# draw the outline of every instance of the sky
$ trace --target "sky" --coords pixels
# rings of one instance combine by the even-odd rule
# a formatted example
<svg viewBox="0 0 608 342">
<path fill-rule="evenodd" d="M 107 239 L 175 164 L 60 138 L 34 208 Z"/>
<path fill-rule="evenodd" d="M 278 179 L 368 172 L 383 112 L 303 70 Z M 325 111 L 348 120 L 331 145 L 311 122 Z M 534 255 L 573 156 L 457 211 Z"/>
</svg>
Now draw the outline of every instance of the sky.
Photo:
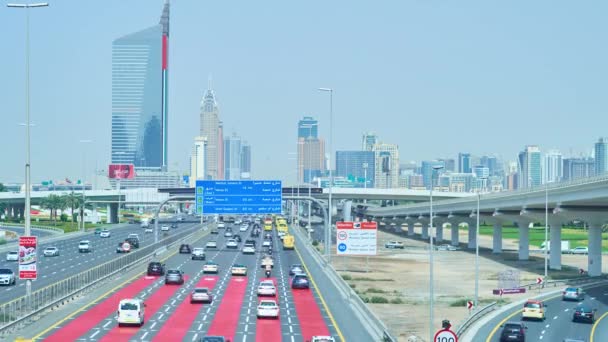
<svg viewBox="0 0 608 342">
<path fill-rule="evenodd" d="M 200 102 L 211 75 L 226 135 L 235 132 L 252 145 L 252 177 L 292 181 L 296 177 L 297 121 L 307 114 L 319 119 L 320 135 L 329 139 L 329 97 L 316 88 L 334 88 L 334 150 L 358 150 L 363 131 L 376 131 L 382 142 L 399 144 L 401 162 L 450 157 L 455 158 L 458 152 L 497 155 L 506 160 L 514 160 L 527 143 L 539 145 L 542 151 L 559 148 L 565 156 L 589 153 L 598 137 L 607 135 L 608 83 L 607 2 L 551 0 L 527 1 L 441 1 L 407 0 L 381 1 L 203 1 L 173 0 L 171 10 L 169 97 L 169 167 L 186 171 L 193 139 L 199 132 Z M 111 44 L 114 39 L 158 23 L 164 0 L 114 0 L 78 2 L 65 0 L 52 0 L 49 7 L 30 10 L 31 64 L 32 180 L 76 178 L 95 169 L 107 169 L 110 158 L 111 97 Z M 25 10 L 1 7 L 0 30 L 4 33 L 0 63 L 4 67 L 0 95 L 0 147 L 0 183 L 24 181 L 25 123 Z M 83 139 L 94 141 L 88 144 L 78 143 Z"/>
</svg>

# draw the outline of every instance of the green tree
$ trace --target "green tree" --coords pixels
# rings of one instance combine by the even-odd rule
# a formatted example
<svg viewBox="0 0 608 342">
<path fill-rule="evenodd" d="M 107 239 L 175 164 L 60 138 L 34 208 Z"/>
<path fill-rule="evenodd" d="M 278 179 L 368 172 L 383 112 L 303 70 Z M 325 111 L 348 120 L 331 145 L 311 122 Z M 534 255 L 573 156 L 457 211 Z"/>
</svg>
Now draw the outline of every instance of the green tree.
<svg viewBox="0 0 608 342">
<path fill-rule="evenodd" d="M 50 216 L 54 223 L 55 224 L 56 224 L 57 218 L 57 210 L 62 210 L 66 208 L 66 206 L 65 202 L 62 197 L 54 194 L 52 194 L 45 198 L 42 202 L 42 206 L 45 208 L 50 210 Z"/>
<path fill-rule="evenodd" d="M 72 215 L 72 223 L 74 223 L 75 217 L 74 213 L 75 208 L 80 207 L 82 204 L 82 197 L 77 195 L 73 192 L 70 193 L 70 194 L 62 196 L 62 198 L 64 202 L 66 209 L 68 206 L 71 210 Z"/>
<path fill-rule="evenodd" d="M 8 191 L 6 187 L 5 187 L 3 183 L 0 183 L 0 192 L 6 192 Z"/>
</svg>

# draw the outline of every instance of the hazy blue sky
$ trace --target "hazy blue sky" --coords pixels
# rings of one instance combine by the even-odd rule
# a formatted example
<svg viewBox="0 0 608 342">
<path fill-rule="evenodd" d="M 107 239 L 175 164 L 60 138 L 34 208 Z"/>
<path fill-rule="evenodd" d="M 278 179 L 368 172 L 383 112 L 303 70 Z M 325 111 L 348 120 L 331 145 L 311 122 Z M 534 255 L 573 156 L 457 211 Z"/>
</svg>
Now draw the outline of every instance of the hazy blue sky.
<svg viewBox="0 0 608 342">
<path fill-rule="evenodd" d="M 254 177 L 294 179 L 296 161 L 289 153 L 296 151 L 296 124 L 303 115 L 312 115 L 320 120 L 322 136 L 328 137 L 328 95 L 315 91 L 319 87 L 334 87 L 334 149 L 359 149 L 362 131 L 374 130 L 384 142 L 399 144 L 401 161 L 454 157 L 460 150 L 478 154 L 495 153 L 510 161 L 525 144 L 539 144 L 542 150 L 558 147 L 564 154 L 589 152 L 598 136 L 608 135 L 608 57 L 607 1 L 288 1 L 198 1 L 174 0 L 171 6 L 169 136 L 171 166 L 186 169 L 193 137 L 199 133 L 199 104 L 211 73 L 227 135 L 235 131 L 252 144 Z M 32 142 L 32 180 L 78 178 L 82 171 L 83 139 L 94 139 L 87 152 L 87 168 L 105 168 L 109 161 L 111 113 L 111 40 L 159 22 L 163 0 L 51 1 L 51 7 L 31 10 L 31 73 L 33 137 Z M 4 71 L 0 99 L 1 145 L 0 182 L 23 181 L 24 128 L 17 124 L 24 122 L 24 10 L 0 7 L 0 30 L 4 33 L 0 61 Z"/>
</svg>

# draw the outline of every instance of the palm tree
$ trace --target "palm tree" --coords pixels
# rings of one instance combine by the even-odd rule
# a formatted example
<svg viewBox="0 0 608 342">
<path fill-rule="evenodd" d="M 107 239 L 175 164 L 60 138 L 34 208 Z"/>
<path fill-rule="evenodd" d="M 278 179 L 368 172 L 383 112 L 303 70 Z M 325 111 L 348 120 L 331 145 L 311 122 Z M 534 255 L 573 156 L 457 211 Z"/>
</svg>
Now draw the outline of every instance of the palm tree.
<svg viewBox="0 0 608 342">
<path fill-rule="evenodd" d="M 62 196 L 63 201 L 66 207 L 69 207 L 71 210 L 71 214 L 72 218 L 71 222 L 74 223 L 75 215 L 74 216 L 74 211 L 76 207 L 80 207 L 82 203 L 82 199 L 81 197 L 77 195 L 72 191 L 70 194 Z"/>
<path fill-rule="evenodd" d="M 54 224 L 56 224 L 57 214 L 57 209 L 62 210 L 66 208 L 65 202 L 64 201 L 61 196 L 55 195 L 56 194 L 52 194 L 45 198 L 42 203 L 42 206 L 50 210 L 51 212 L 51 219 L 53 220 Z"/>
</svg>

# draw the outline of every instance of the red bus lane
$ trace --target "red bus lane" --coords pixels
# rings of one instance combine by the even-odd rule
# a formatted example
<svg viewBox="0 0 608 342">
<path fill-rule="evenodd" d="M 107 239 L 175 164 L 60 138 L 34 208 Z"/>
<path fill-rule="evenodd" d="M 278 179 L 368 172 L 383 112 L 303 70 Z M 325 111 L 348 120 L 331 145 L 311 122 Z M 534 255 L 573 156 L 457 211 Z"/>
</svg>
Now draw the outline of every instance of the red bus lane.
<svg viewBox="0 0 608 342">
<path fill-rule="evenodd" d="M 74 341 L 78 339 L 88 332 L 92 332 L 93 328 L 105 319 L 116 312 L 119 303 L 121 299 L 135 297 L 147 287 L 151 285 L 157 278 L 155 277 L 142 277 L 118 291 L 111 296 L 80 315 L 48 337 L 43 340 L 54 342 Z"/>
<path fill-rule="evenodd" d="M 256 342 L 275 341 L 282 341 L 281 324 L 280 316 L 281 314 L 281 310 L 279 310 L 279 319 L 267 318 L 257 319 L 256 328 Z M 258 303 L 264 299 L 272 299 L 277 301 L 277 304 L 279 304 L 279 300 L 276 294 L 274 297 L 266 296 L 258 297 Z M 273 281 L 278 294 L 278 288 L 276 278 L 272 278 L 269 279 Z"/>
<path fill-rule="evenodd" d="M 207 335 L 218 335 L 223 336 L 233 341 L 238 322 L 242 304 L 244 300 L 244 296 L 246 291 L 248 278 L 246 277 L 232 277 L 225 291 L 220 304 L 214 317 L 211 325 L 208 331 Z"/>
<path fill-rule="evenodd" d="M 204 304 L 193 303 L 191 305 L 189 293 L 172 315 L 164 324 L 158 334 L 152 340 L 161 342 L 168 341 L 182 341 L 186 335 L 192 324 L 202 309 Z M 204 287 L 209 289 L 212 294 L 213 290 L 218 280 L 218 276 L 203 276 L 196 285 L 195 287 Z"/>
<path fill-rule="evenodd" d="M 147 320 L 153 316 L 178 290 L 182 288 L 180 285 L 160 285 L 162 286 L 148 298 L 143 301 L 146 305 L 144 319 Z M 101 338 L 101 342 L 114 342 L 123 341 L 128 342 L 133 336 L 139 332 L 139 327 L 118 327 L 117 325 Z M 188 276 L 184 275 L 184 282 L 188 281 Z"/>
<path fill-rule="evenodd" d="M 292 293 L 297 316 L 299 321 L 303 340 L 306 341 L 311 340 L 312 336 L 321 335 L 328 336 L 330 333 L 326 323 L 321 313 L 321 311 L 315 299 L 311 289 L 292 289 Z"/>
</svg>

